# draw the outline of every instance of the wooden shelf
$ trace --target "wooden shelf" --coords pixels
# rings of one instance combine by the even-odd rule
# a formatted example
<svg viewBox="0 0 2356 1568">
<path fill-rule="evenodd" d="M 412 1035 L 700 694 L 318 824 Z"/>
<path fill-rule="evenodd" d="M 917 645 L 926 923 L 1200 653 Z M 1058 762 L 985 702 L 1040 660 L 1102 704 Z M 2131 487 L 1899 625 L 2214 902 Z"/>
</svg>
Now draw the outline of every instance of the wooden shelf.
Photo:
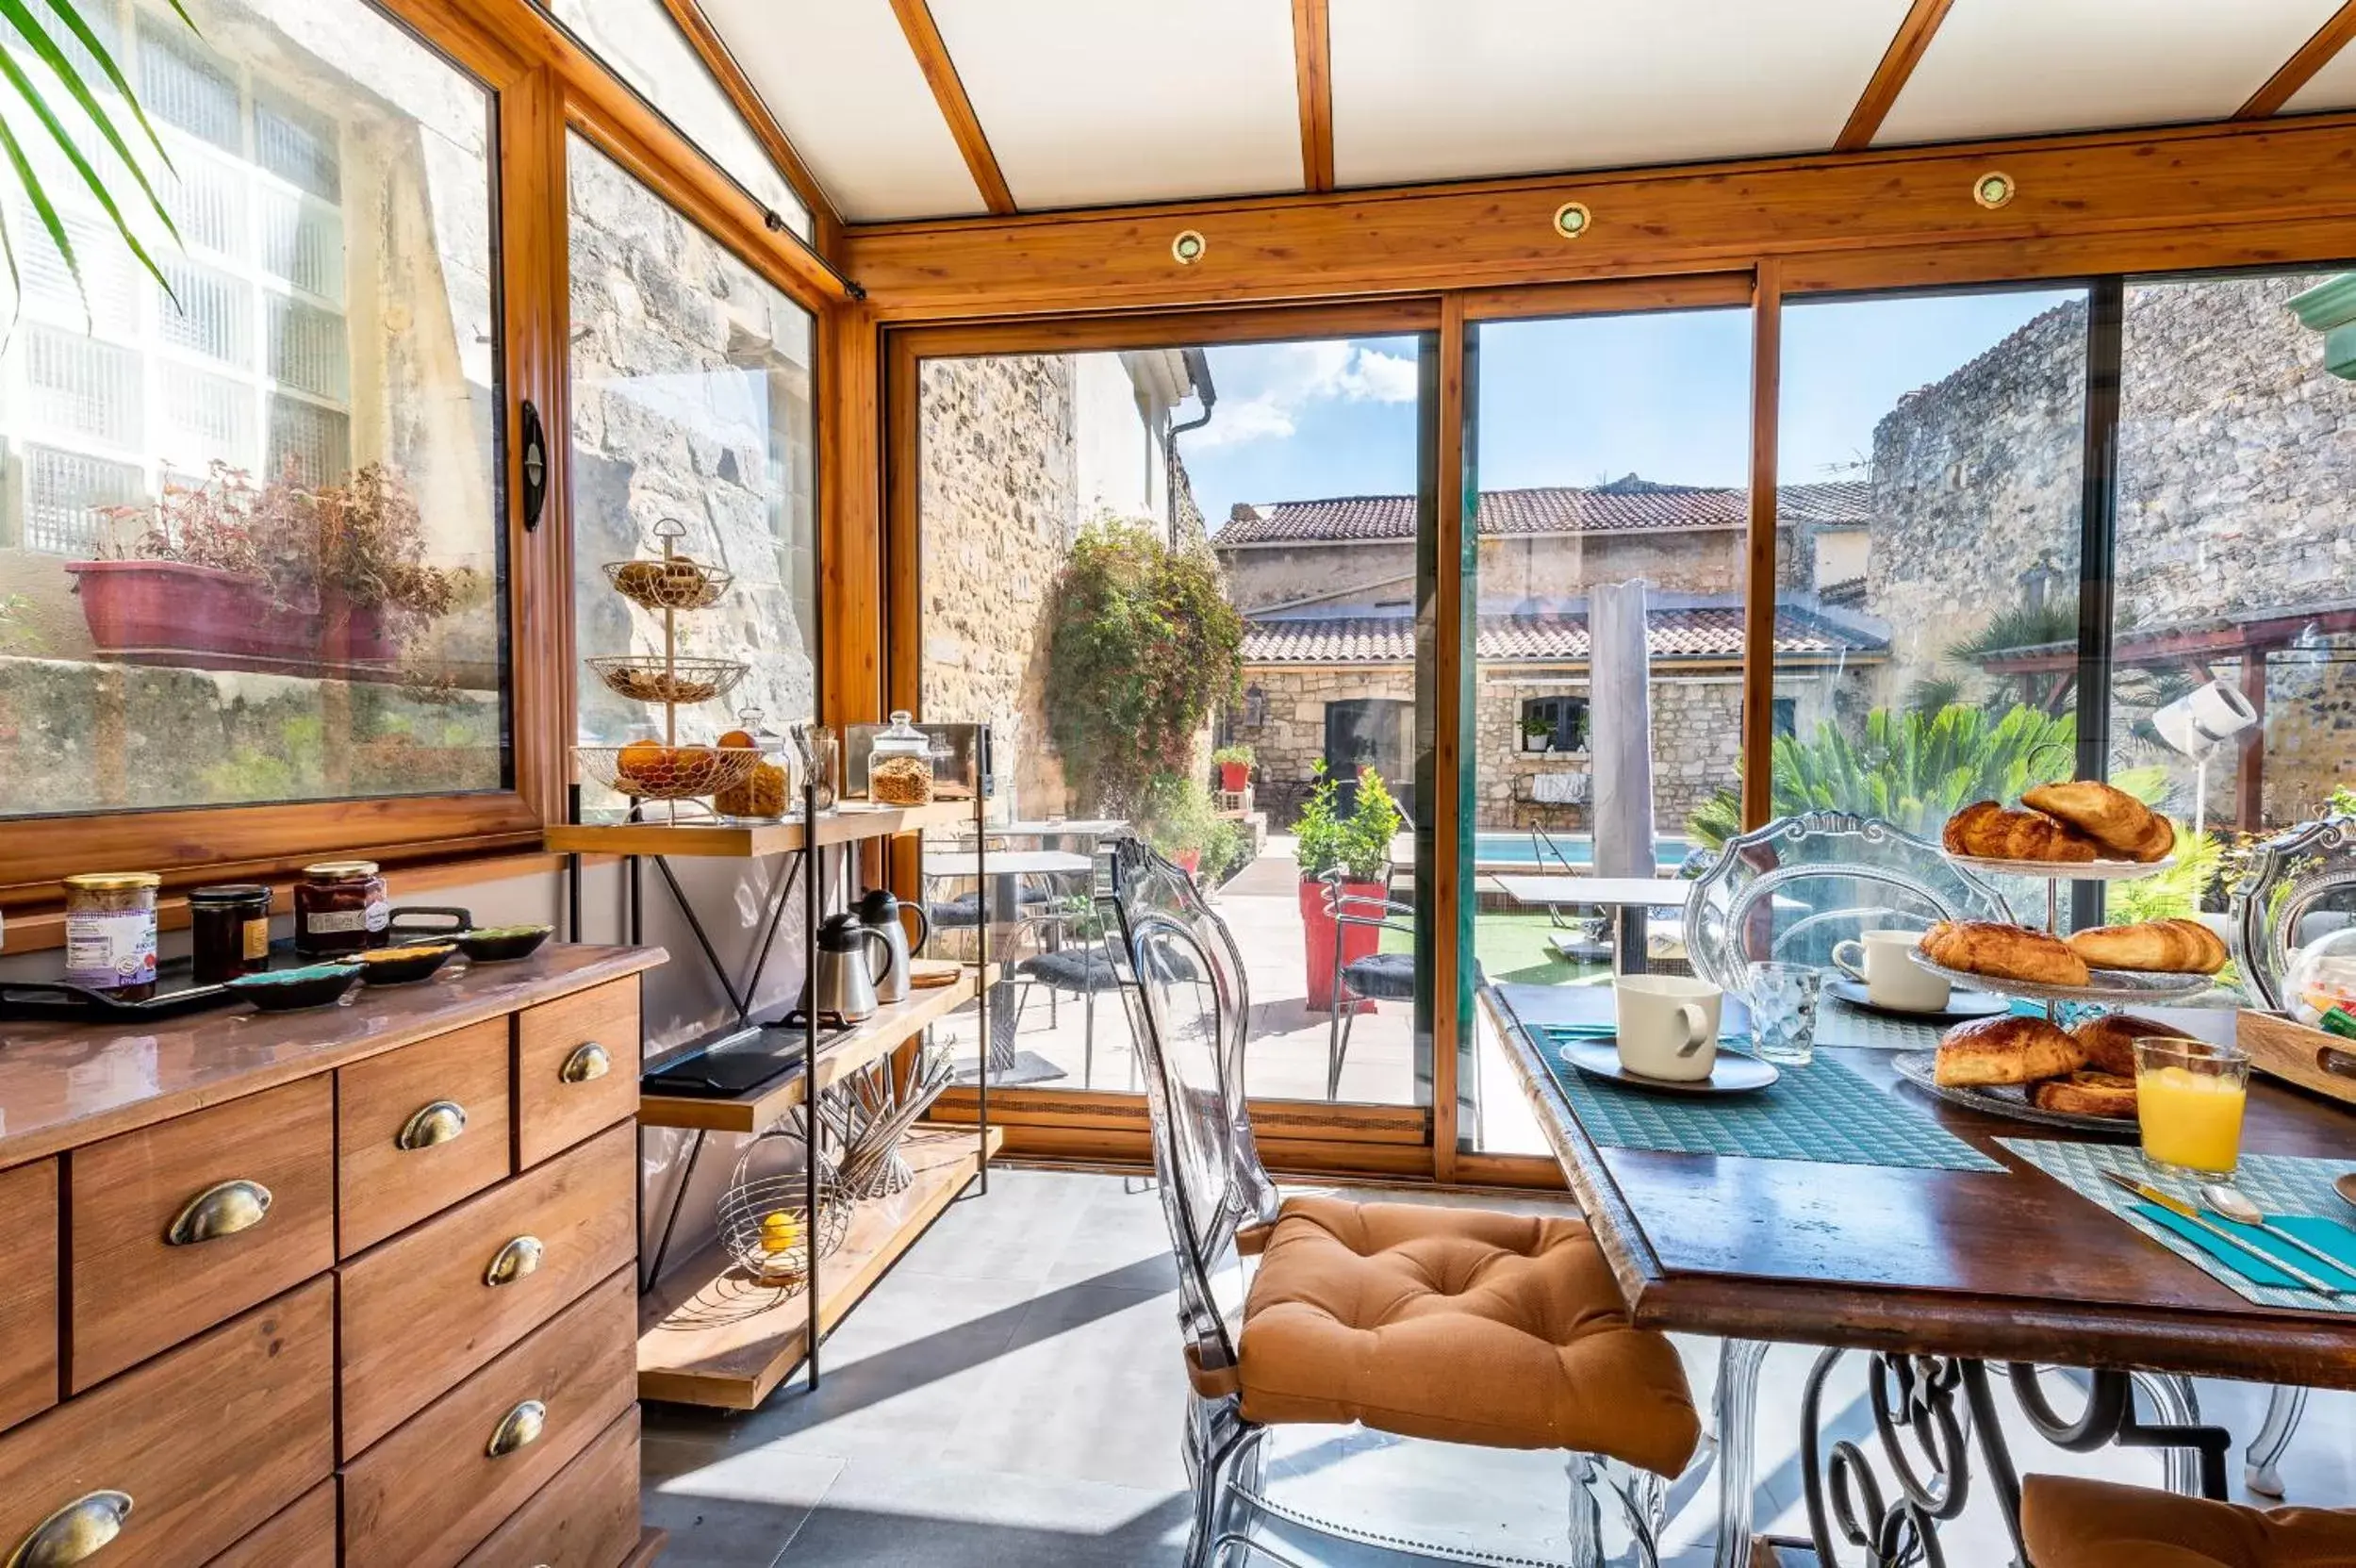
<svg viewBox="0 0 2356 1568">
<path fill-rule="evenodd" d="M 685 856 L 744 859 L 801 850 L 811 844 L 802 822 L 749 825 L 638 823 L 619 822 L 550 825 L 543 833 L 543 846 L 549 851 L 633 855 Z M 930 828 L 947 828 L 972 823 L 975 814 L 972 801 L 945 801 L 919 807 L 870 809 L 847 808 L 820 815 L 816 843 L 831 846 L 909 834 Z"/>
<path fill-rule="evenodd" d="M 970 968 L 951 984 L 912 991 L 905 1000 L 881 1006 L 875 1015 L 853 1030 L 821 1041 L 817 1060 L 817 1082 L 822 1089 L 895 1050 L 921 1030 L 973 999 L 985 983 L 996 983 L 1000 970 L 993 964 L 984 982 Z M 807 1075 L 796 1069 L 734 1098 L 653 1094 L 642 1095 L 638 1114 L 639 1125 L 731 1132 L 755 1132 L 771 1126 L 780 1115 L 801 1103 Z"/>
<path fill-rule="evenodd" d="M 756 1409 L 803 1360 L 808 1325 L 808 1304 L 800 1290 L 765 1284 L 741 1270 L 717 1240 L 641 1299 L 637 1353 L 640 1397 L 739 1411 Z M 843 1246 L 818 1262 L 821 1332 L 832 1329 L 945 1210 L 980 1168 L 980 1141 L 971 1129 L 920 1124 L 906 1137 L 901 1149 L 915 1177 L 910 1188 L 892 1197 L 859 1202 Z M 1003 1142 L 1002 1129 L 987 1132 L 993 1156 Z"/>
</svg>

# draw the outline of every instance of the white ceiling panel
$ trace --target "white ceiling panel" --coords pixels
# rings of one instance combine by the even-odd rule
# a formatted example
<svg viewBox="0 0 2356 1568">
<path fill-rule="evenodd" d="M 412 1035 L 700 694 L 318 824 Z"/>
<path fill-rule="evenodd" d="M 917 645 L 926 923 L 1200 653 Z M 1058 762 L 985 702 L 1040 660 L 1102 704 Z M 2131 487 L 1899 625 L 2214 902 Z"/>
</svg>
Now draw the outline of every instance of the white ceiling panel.
<svg viewBox="0 0 2356 1568">
<path fill-rule="evenodd" d="M 1332 0 L 1331 14 L 1337 178 L 1346 186 L 1823 150 L 1838 133 L 1908 9 L 1904 0 Z"/>
<path fill-rule="evenodd" d="M 880 0 L 701 0 L 703 10 L 844 219 L 854 222 L 976 214 L 986 208 L 890 6 Z"/>
<path fill-rule="evenodd" d="M 2295 113 L 2356 108 L 2356 44 L 2345 47 L 2287 102 L 2284 111 Z"/>
<path fill-rule="evenodd" d="M 1289 0 L 931 0 L 936 25 L 1018 206 L 1025 209 L 1300 190 L 1303 182 Z"/>
<path fill-rule="evenodd" d="M 2338 0 L 1956 0 L 1884 124 L 1876 144 L 1940 141 L 2224 118 L 2240 107 L 2337 8 Z"/>
</svg>

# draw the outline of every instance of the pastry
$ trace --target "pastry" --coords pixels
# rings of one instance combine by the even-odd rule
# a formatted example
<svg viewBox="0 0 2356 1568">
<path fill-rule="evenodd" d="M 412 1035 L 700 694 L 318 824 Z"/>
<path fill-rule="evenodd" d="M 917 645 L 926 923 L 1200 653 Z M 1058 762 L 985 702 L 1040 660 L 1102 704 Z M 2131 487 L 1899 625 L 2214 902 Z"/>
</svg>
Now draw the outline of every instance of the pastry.
<svg viewBox="0 0 2356 1568">
<path fill-rule="evenodd" d="M 1950 970 L 2046 985 L 2084 986 L 2090 978 L 2086 962 L 2061 939 L 2016 926 L 1977 921 L 1941 921 L 1926 931 L 1919 944 L 1921 952 L 1933 962 Z"/>
<path fill-rule="evenodd" d="M 2006 1015 L 1979 1020 L 1951 1029 L 1941 1039 L 1935 1057 L 1934 1081 L 1941 1086 L 1978 1086 L 2024 1084 L 2075 1073 L 2084 1066 L 2084 1059 L 2075 1040 L 2047 1019 Z"/>
<path fill-rule="evenodd" d="M 2133 1041 L 2143 1036 L 2181 1036 L 2182 1032 L 2167 1025 L 2129 1014 L 2114 1014 L 2088 1020 L 2071 1032 L 2091 1068 L 2105 1073 L 2133 1077 L 2135 1067 Z"/>
<path fill-rule="evenodd" d="M 2007 809 L 1991 800 L 1968 805 L 1949 819 L 1943 832 L 1943 843 L 1951 853 L 1991 859 L 2080 863 L 2099 859 L 2100 848 L 2093 839 L 2038 812 Z"/>
<path fill-rule="evenodd" d="M 2155 862 L 2168 855 L 2174 845 L 2174 829 L 2167 819 L 2117 787 L 2094 781 L 2078 781 L 2038 786 L 2023 793 L 2023 805 L 2051 816 L 2098 843 L 2113 855 L 2143 863 Z"/>
<path fill-rule="evenodd" d="M 2030 1097 L 2033 1104 L 2047 1111 L 2120 1119 L 2134 1119 L 2136 1114 L 2136 1085 L 2133 1077 L 2097 1070 L 2082 1070 L 2034 1085 Z"/>
<path fill-rule="evenodd" d="M 2075 933 L 2068 939 L 2069 947 L 2092 967 L 2145 972 L 2215 974 L 2223 968 L 2230 955 L 2223 941 L 2199 920 L 2166 919 L 2126 925 L 2091 928 Z"/>
</svg>

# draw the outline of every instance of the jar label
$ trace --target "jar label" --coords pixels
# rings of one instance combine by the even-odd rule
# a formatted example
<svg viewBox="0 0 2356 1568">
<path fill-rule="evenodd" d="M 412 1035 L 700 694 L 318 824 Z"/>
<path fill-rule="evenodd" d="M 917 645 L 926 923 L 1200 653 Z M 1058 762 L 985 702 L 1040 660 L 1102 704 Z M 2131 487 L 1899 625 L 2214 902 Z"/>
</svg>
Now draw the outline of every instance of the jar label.
<svg viewBox="0 0 2356 1568">
<path fill-rule="evenodd" d="M 157 925 L 152 910 L 74 916 L 67 921 L 66 979 L 69 983 L 105 989 L 153 983 L 157 970 Z"/>
<path fill-rule="evenodd" d="M 265 917 L 245 921 L 242 927 L 242 956 L 247 961 L 256 961 L 268 958 L 271 939 L 269 919 Z"/>
<path fill-rule="evenodd" d="M 305 916 L 305 923 L 311 934 L 359 932 L 369 929 L 368 915 L 364 910 L 354 910 L 333 912 L 314 911 Z"/>
<path fill-rule="evenodd" d="M 371 900 L 366 906 L 365 916 L 365 929 L 373 933 L 386 931 L 389 923 L 389 907 L 388 900 L 379 898 Z"/>
</svg>

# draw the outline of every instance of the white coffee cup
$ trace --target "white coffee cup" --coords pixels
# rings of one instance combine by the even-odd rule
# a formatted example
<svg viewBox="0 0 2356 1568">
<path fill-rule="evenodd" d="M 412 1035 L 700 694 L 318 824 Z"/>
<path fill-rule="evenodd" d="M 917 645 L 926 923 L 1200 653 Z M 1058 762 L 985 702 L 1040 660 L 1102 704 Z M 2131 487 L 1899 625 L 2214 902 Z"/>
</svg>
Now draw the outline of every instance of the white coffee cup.
<svg viewBox="0 0 2356 1568">
<path fill-rule="evenodd" d="M 1864 984 L 1872 1004 L 1900 1011 L 1940 1012 L 1948 1006 L 1951 991 L 1949 981 L 1916 963 L 1910 955 L 1919 943 L 1921 933 L 1907 930 L 1874 930 L 1864 933 L 1861 941 L 1844 941 L 1834 947 L 1832 962 L 1846 974 Z"/>
<path fill-rule="evenodd" d="M 1642 975 L 1622 977 L 1614 982 L 1618 1056 L 1625 1070 L 1644 1077 L 1671 1081 L 1699 1081 L 1708 1078 L 1714 1065 L 1722 1002 L 1722 989 L 1708 982 L 1678 976 Z"/>
</svg>

